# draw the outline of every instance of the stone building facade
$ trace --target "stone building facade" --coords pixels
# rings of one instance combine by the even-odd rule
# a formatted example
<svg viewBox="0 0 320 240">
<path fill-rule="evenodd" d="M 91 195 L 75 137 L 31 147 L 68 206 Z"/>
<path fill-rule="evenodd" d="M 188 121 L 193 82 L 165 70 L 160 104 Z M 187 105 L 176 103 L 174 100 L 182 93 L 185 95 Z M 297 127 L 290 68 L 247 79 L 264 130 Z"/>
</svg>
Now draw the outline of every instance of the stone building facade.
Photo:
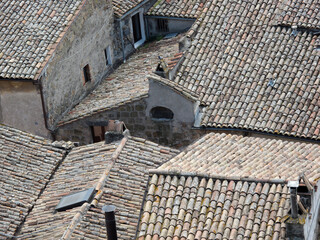
<svg viewBox="0 0 320 240">
<path fill-rule="evenodd" d="M 82 0 L 54 2 L 49 2 L 41 0 L 31 4 L 15 0 L 0 3 L 0 10 L 8 11 L 8 19 L 2 20 L 3 38 L 8 39 L 15 39 L 15 41 L 6 41 L 6 45 L 0 48 L 1 55 L 0 70 L 0 119 L 2 123 L 45 137 L 51 137 L 51 132 L 56 126 L 64 112 L 68 111 L 96 87 L 104 76 L 113 69 L 114 59 L 114 19 L 111 1 Z"/>
</svg>

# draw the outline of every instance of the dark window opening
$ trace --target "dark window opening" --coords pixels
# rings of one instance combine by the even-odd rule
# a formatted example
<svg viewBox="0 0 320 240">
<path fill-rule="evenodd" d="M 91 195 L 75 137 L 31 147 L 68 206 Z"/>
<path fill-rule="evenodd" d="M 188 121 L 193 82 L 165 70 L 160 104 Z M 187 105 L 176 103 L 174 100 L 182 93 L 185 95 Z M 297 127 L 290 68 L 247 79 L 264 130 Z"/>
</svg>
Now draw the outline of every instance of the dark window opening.
<svg viewBox="0 0 320 240">
<path fill-rule="evenodd" d="M 83 69 L 84 78 L 85 82 L 86 83 L 91 81 L 91 78 L 89 65 L 88 63 Z"/>
<path fill-rule="evenodd" d="M 140 22 L 140 14 L 138 13 L 132 16 L 133 38 L 134 36 L 134 43 L 135 43 L 142 39 L 141 25 Z"/>
<path fill-rule="evenodd" d="M 173 119 L 174 114 L 173 113 L 170 109 L 163 107 L 155 107 L 150 110 L 151 115 L 151 118 L 158 120 L 169 120 Z"/>
<path fill-rule="evenodd" d="M 104 51 L 105 55 L 106 63 L 106 65 L 111 65 L 112 64 L 111 57 L 111 53 L 109 45 Z"/>
<path fill-rule="evenodd" d="M 94 143 L 103 141 L 105 140 L 105 136 L 106 128 L 105 126 L 92 126 L 91 128 L 93 140 Z"/>
<path fill-rule="evenodd" d="M 166 19 L 157 19 L 157 30 L 163 32 L 168 32 L 168 20 Z"/>
</svg>

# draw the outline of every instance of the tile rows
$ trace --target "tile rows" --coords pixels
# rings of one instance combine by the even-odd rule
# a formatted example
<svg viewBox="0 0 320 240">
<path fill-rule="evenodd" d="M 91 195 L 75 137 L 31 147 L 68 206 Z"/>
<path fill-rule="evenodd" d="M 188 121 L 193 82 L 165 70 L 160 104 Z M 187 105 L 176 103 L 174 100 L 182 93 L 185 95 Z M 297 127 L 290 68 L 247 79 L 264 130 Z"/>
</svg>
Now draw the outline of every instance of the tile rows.
<svg viewBox="0 0 320 240">
<path fill-rule="evenodd" d="M 278 1 L 257 0 L 251 1 L 218 0 L 216 1 L 207 1 L 202 13 L 188 32 L 192 45 L 187 49 L 174 81 L 196 93 L 201 101 L 206 105 L 201 125 L 205 127 L 222 128 L 240 128 L 294 136 L 318 139 L 320 130 L 319 100 L 320 92 L 320 83 L 318 78 L 320 67 L 319 60 L 320 52 L 316 48 L 317 36 L 307 31 L 295 31 L 291 28 L 284 28 L 271 25 Z"/>
<path fill-rule="evenodd" d="M 37 1 L 23 0 L 13 0 L 9 1 L 0 1 L 0 77 L 5 78 L 13 78 L 34 79 L 37 73 L 42 69 L 42 65 L 52 53 L 54 46 L 61 38 L 65 29 L 70 23 L 75 15 L 75 11 L 79 9 L 82 0 L 52 1 L 41 0 Z"/>
<path fill-rule="evenodd" d="M 181 153 L 163 165 L 158 169 L 172 171 L 191 172 L 199 174 L 210 174 L 229 177 L 238 177 L 243 178 L 247 177 L 261 179 L 270 179 L 297 180 L 300 174 L 304 172 L 312 182 L 320 177 L 320 148 L 319 144 L 313 143 L 297 142 L 278 139 L 269 139 L 261 137 L 245 137 L 237 135 L 213 133 L 209 133 L 188 147 Z"/>
<path fill-rule="evenodd" d="M 32 210 L 28 216 L 20 232 L 19 237 L 22 239 L 60 239 L 63 235 L 74 216 L 77 214 L 81 207 L 77 207 L 69 210 L 55 213 L 54 210 L 62 197 L 72 193 L 84 190 L 95 186 L 104 170 L 112 164 L 111 157 L 117 146 L 117 144 L 111 144 L 105 145 L 103 142 L 74 148 L 68 155 L 56 172 Z"/>
<path fill-rule="evenodd" d="M 149 183 L 141 220 L 139 226 L 138 239 L 154 240 L 157 239 L 163 240 L 194 239 L 254 239 L 285 239 L 285 224 L 281 222 L 281 218 L 285 216 L 289 209 L 289 195 L 287 187 L 281 184 L 275 184 L 266 182 L 262 183 L 258 181 L 238 181 L 209 178 L 203 178 L 196 176 L 179 176 L 162 174 L 160 170 L 159 174 L 153 174 Z"/>
<path fill-rule="evenodd" d="M 302 28 L 307 28 L 315 30 L 320 30 L 320 11 L 319 13 L 320 5 L 320 0 L 296 0 L 294 1 L 279 1 L 278 9 L 274 19 L 275 21 L 274 23 L 279 25 L 296 26 Z"/>
<path fill-rule="evenodd" d="M 125 14 L 127 12 L 135 7 L 139 4 L 143 2 L 143 0 L 112 0 L 113 8 L 115 16 L 119 18 Z"/>
<path fill-rule="evenodd" d="M 38 196 L 45 187 L 58 164 L 61 162 L 65 155 L 66 151 L 60 148 L 54 147 L 51 141 L 42 138 L 28 133 L 26 133 L 0 124 L 0 239 L 7 239 L 14 234 L 23 221 L 34 204 Z"/>
<path fill-rule="evenodd" d="M 101 209 L 103 205 L 112 204 L 117 207 L 116 217 L 117 221 L 118 235 L 118 239 L 131 239 L 134 237 L 137 225 L 144 192 L 148 178 L 148 169 L 156 168 L 177 154 L 177 150 L 171 149 L 139 138 L 129 137 L 114 164 L 113 155 L 119 147 L 119 141 L 107 145 L 103 142 L 75 148 L 71 151 L 56 172 L 52 179 L 28 216 L 19 234 L 19 238 L 24 239 L 59 239 L 71 231 L 70 239 L 105 239 L 106 237 L 104 214 Z M 102 174 L 108 174 L 104 187 L 101 191 L 102 196 L 96 207 L 94 205 L 87 210 L 83 206 L 60 212 L 54 212 L 54 209 L 62 197 L 71 193 L 80 191 L 92 187 L 96 187 Z M 70 224 L 76 217 L 80 222 L 75 221 L 75 225 Z M 83 218 L 78 217 L 83 214 Z"/>
<path fill-rule="evenodd" d="M 116 215 L 118 239 L 129 240 L 134 239 L 143 198 L 148 178 L 148 169 L 157 168 L 163 163 L 171 158 L 179 152 L 139 138 L 130 137 L 124 147 L 111 170 L 106 182 L 104 193 L 97 207 L 90 209 L 84 219 L 75 231 L 73 235 L 74 238 L 83 237 L 86 239 L 105 239 L 106 235 L 106 228 L 104 220 L 104 216 L 101 210 L 102 206 L 111 204 L 116 206 Z"/>
<path fill-rule="evenodd" d="M 156 16 L 174 17 L 183 18 L 197 18 L 201 13 L 204 6 L 205 0 L 159 0 L 148 10 L 147 15 Z"/>
<path fill-rule="evenodd" d="M 59 126 L 93 115 L 93 114 L 108 110 L 112 108 L 118 107 L 129 102 L 141 99 L 147 96 L 148 90 L 148 82 L 146 75 L 155 71 L 159 61 L 158 57 L 159 55 L 165 58 L 171 57 L 178 52 L 178 42 L 181 37 L 180 35 L 172 39 L 164 40 L 153 42 L 141 48 L 116 70 L 100 83 L 98 87 L 68 113 L 67 113 L 59 124 Z"/>
</svg>

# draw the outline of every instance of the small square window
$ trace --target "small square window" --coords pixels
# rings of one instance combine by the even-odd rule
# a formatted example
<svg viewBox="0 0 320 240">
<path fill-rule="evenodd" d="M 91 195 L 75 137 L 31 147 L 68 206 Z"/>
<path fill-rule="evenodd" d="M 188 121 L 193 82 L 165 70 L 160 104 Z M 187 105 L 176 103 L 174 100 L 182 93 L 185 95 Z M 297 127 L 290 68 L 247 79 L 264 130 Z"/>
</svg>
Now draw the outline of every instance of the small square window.
<svg viewBox="0 0 320 240">
<path fill-rule="evenodd" d="M 86 83 L 91 81 L 91 78 L 89 65 L 88 63 L 83 69 L 84 78 L 85 82 Z"/>
<path fill-rule="evenodd" d="M 111 53 L 110 46 L 109 46 L 104 50 L 106 62 L 106 65 L 111 65 L 112 63 Z"/>
</svg>

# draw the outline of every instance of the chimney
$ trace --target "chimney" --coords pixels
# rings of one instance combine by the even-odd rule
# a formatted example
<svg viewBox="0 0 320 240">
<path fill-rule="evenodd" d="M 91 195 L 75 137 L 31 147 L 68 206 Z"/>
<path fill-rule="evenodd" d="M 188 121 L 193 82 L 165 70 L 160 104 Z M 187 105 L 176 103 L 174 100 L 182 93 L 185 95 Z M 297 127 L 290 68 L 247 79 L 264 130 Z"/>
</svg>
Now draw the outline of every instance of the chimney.
<svg viewBox="0 0 320 240">
<path fill-rule="evenodd" d="M 103 207 L 102 206 L 102 211 L 103 210 L 105 214 L 105 218 L 107 234 L 108 240 L 117 240 L 117 234 L 115 218 L 115 211 L 116 207 L 113 205 L 107 205 Z"/>
<path fill-rule="evenodd" d="M 287 186 L 289 187 L 290 193 L 290 203 L 291 207 L 290 214 L 286 220 L 285 219 L 286 227 L 286 236 L 288 239 L 303 240 L 304 240 L 304 228 L 305 216 L 299 215 L 298 208 L 298 198 L 299 196 L 297 194 L 299 185 L 299 181 L 289 181 Z"/>
<path fill-rule="evenodd" d="M 105 137 L 105 143 L 108 144 L 115 141 L 121 140 L 126 134 L 130 135 L 128 130 L 125 125 L 124 122 L 116 120 L 109 120 L 106 128 Z"/>
<path fill-rule="evenodd" d="M 290 190 L 290 194 L 291 212 L 291 217 L 295 219 L 298 218 L 298 210 L 297 193 L 297 189 L 299 186 L 299 181 L 289 181 L 288 184 L 288 186 Z"/>
</svg>

